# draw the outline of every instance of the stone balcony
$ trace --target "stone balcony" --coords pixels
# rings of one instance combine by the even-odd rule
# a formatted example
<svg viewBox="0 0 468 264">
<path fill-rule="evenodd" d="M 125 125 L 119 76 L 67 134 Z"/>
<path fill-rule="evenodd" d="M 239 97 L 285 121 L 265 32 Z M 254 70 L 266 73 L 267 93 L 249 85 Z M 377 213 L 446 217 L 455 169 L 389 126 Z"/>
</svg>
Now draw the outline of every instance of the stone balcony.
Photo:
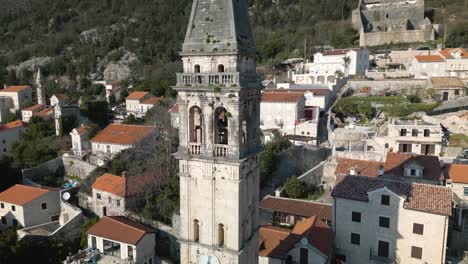
<svg viewBox="0 0 468 264">
<path fill-rule="evenodd" d="M 181 87 L 192 86 L 200 86 L 219 85 L 231 87 L 240 86 L 240 75 L 237 71 L 236 73 L 177 73 L 177 86 Z"/>
</svg>

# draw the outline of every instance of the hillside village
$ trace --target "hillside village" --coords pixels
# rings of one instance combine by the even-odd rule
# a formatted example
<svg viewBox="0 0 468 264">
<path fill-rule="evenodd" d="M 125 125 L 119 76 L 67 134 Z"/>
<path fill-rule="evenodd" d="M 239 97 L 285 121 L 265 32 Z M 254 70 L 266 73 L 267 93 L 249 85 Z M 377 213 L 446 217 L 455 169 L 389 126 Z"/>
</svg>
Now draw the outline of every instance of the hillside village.
<svg viewBox="0 0 468 264">
<path fill-rule="evenodd" d="M 160 79 L 153 80 L 136 77 L 138 56 L 122 47 L 98 60 L 92 72 L 79 73 L 73 81 L 68 71 L 57 75 L 54 59 L 26 59 L 14 67 L 6 67 L 0 94 L 0 263 L 114 263 L 118 264 L 189 263 L 303 264 L 386 263 L 468 263 L 468 41 L 455 41 L 454 32 L 446 28 L 458 23 L 440 21 L 438 9 L 428 10 L 425 0 L 361 0 L 354 6 L 342 5 L 341 21 L 352 39 L 312 46 L 305 38 L 303 52 L 288 52 L 285 44 L 270 58 L 266 47 L 278 39 L 256 43 L 260 33 L 256 24 L 262 16 L 253 11 L 281 4 L 267 1 L 194 0 L 181 2 L 175 9 L 188 10 L 183 24 L 187 33 L 178 35 L 176 62 L 167 62 L 156 75 L 149 65 L 143 70 Z M 89 30 L 78 34 L 86 42 L 98 37 L 97 31 Z"/>
</svg>

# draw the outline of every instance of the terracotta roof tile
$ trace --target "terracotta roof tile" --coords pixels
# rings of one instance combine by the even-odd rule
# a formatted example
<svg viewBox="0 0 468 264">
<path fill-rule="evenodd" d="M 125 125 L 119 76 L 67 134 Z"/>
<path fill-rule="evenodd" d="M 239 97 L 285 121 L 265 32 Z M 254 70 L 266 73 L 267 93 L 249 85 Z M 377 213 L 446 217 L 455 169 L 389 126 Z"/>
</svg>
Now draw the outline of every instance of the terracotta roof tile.
<svg viewBox="0 0 468 264">
<path fill-rule="evenodd" d="M 106 173 L 96 179 L 92 186 L 92 188 L 97 190 L 106 192 L 111 193 L 120 197 L 125 198 L 136 196 L 145 192 L 145 187 L 160 180 L 165 177 L 163 173 L 138 175 L 125 177 L 113 175 L 108 173 Z"/>
<path fill-rule="evenodd" d="M 260 244 L 259 251 L 259 255 L 264 257 L 279 258 L 283 258 L 288 253 L 295 241 L 291 244 L 290 237 L 290 230 L 272 226 L 262 226 L 259 230 L 259 240 Z"/>
<path fill-rule="evenodd" d="M 29 186 L 16 184 L 8 189 L 0 193 L 0 201 L 21 206 L 22 206 L 46 194 L 51 191 L 45 189 Z"/>
<path fill-rule="evenodd" d="M 460 78 L 454 77 L 433 77 L 430 79 L 434 88 L 441 88 L 454 87 L 463 88 L 464 86 L 464 84 Z"/>
<path fill-rule="evenodd" d="M 261 101 L 264 102 L 269 102 L 288 103 L 296 103 L 300 101 L 304 96 L 303 93 L 291 92 L 263 92 Z"/>
<path fill-rule="evenodd" d="M 22 110 L 23 111 L 28 111 L 35 112 L 40 111 L 43 107 L 44 109 L 44 105 L 40 104 L 36 104 L 36 105 L 31 106 Z"/>
<path fill-rule="evenodd" d="M 447 48 L 439 52 L 439 54 L 448 59 L 454 59 L 454 58 L 451 53 L 453 53 L 455 51 L 460 50 L 461 52 L 461 57 L 464 59 L 468 59 L 468 52 L 467 52 L 462 48 Z"/>
<path fill-rule="evenodd" d="M 28 88 L 30 88 L 30 86 L 9 86 L 1 90 L 0 91 L 1 92 L 19 92 Z"/>
<path fill-rule="evenodd" d="M 160 101 L 164 99 L 164 97 L 151 97 L 147 99 L 146 99 L 142 102 L 140 103 L 142 104 L 146 104 L 153 105 Z"/>
<path fill-rule="evenodd" d="M 305 217 L 317 216 L 321 219 L 332 220 L 332 205 L 314 202 L 295 199 L 285 198 L 280 197 L 266 196 L 260 203 L 259 207 L 264 210 L 279 212 Z"/>
<path fill-rule="evenodd" d="M 417 55 L 415 57 L 418 62 L 443 62 L 445 61 L 444 58 L 438 55 Z"/>
<path fill-rule="evenodd" d="M 369 202 L 368 192 L 386 187 L 388 189 L 405 199 L 403 206 L 403 208 L 418 211 L 449 216 L 451 215 L 451 200 L 452 194 L 450 188 L 428 184 L 422 184 L 379 178 L 375 178 L 360 176 L 338 176 L 337 178 L 336 185 L 332 192 L 332 197 L 334 197 L 365 202 Z"/>
<path fill-rule="evenodd" d="M 12 129 L 20 127 L 25 127 L 26 125 L 26 123 L 25 123 L 20 120 L 16 120 L 2 125 L 0 125 L 0 131 L 5 130 Z"/>
<path fill-rule="evenodd" d="M 78 134 L 81 135 L 82 135 L 89 131 L 90 127 L 88 126 L 81 126 L 77 128 L 75 128 Z"/>
<path fill-rule="evenodd" d="M 128 100 L 140 100 L 149 94 L 148 92 L 133 92 L 125 99 Z"/>
<path fill-rule="evenodd" d="M 357 175 L 367 176 L 372 177 L 379 177 L 379 168 L 385 164 L 381 162 L 362 160 L 358 160 L 342 158 L 339 161 L 335 171 L 335 175 L 349 175 L 351 170 L 354 169 Z"/>
<path fill-rule="evenodd" d="M 452 180 L 452 182 L 457 183 L 459 183 L 468 184 L 468 165 L 466 164 L 451 164 L 449 165 L 448 174 L 449 176 Z"/>
<path fill-rule="evenodd" d="M 47 106 L 45 107 L 39 111 L 34 113 L 33 115 L 36 116 L 41 117 L 45 117 L 53 114 L 53 109 L 51 107 Z"/>
<path fill-rule="evenodd" d="M 94 236 L 101 237 L 120 242 L 133 245 L 137 245 L 140 240 L 148 233 L 155 233 L 156 229 L 133 221 L 125 217 L 121 216 L 105 216 L 93 226 L 89 229 L 87 233 Z"/>
<path fill-rule="evenodd" d="M 390 174 L 394 176 L 400 177 L 404 175 L 404 170 L 405 166 L 414 163 L 418 164 L 424 168 L 422 177 L 427 180 L 431 180 L 438 181 L 444 180 L 444 176 L 439 160 L 437 156 L 429 156 L 413 154 L 405 153 L 398 153 L 388 152 L 386 160 L 384 167 L 385 174 Z"/>
<path fill-rule="evenodd" d="M 129 125 L 117 124 L 111 124 L 97 134 L 91 141 L 105 143 L 127 145 L 132 145 L 149 136 L 155 131 L 155 128 L 150 126 Z"/>
<path fill-rule="evenodd" d="M 92 186 L 92 188 L 97 190 L 106 192 L 111 193 L 120 197 L 125 197 L 125 178 L 114 175 L 107 173 L 96 179 Z"/>
</svg>

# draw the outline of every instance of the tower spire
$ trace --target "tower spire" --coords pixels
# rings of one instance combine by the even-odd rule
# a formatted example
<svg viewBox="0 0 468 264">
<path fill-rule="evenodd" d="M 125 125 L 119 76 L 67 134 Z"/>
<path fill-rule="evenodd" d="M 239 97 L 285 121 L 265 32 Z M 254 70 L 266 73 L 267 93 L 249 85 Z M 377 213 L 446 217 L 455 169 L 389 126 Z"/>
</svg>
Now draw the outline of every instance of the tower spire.
<svg viewBox="0 0 468 264">
<path fill-rule="evenodd" d="M 35 83 L 36 87 L 37 97 L 38 104 L 46 105 L 45 91 L 43 85 L 43 78 L 42 74 L 41 69 L 39 66 L 37 71 Z"/>
</svg>

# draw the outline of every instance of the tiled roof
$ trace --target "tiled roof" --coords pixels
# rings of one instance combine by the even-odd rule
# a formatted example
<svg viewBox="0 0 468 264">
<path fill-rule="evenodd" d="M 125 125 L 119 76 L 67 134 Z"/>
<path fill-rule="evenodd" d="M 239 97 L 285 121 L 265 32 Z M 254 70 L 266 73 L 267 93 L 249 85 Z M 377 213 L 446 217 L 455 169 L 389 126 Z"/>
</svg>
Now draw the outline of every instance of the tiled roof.
<svg viewBox="0 0 468 264">
<path fill-rule="evenodd" d="M 106 173 L 96 179 L 92 186 L 93 189 L 110 193 L 125 198 L 125 178 Z"/>
<path fill-rule="evenodd" d="M 362 160 L 358 160 L 342 158 L 339 161 L 335 171 L 335 175 L 349 175 L 351 169 L 355 169 L 356 175 L 358 175 L 373 177 L 379 177 L 379 168 L 385 164 L 381 162 Z"/>
<path fill-rule="evenodd" d="M 50 191 L 45 189 L 29 186 L 16 184 L 8 189 L 0 193 L 0 201 L 21 206 L 26 204 L 50 192 Z"/>
<path fill-rule="evenodd" d="M 170 113 L 179 113 L 179 108 L 178 104 L 174 104 L 169 110 Z"/>
<path fill-rule="evenodd" d="M 443 50 L 438 53 L 442 55 L 442 56 L 448 59 L 454 59 L 454 57 L 450 54 L 453 53 L 455 51 L 460 50 L 461 52 L 461 57 L 464 59 L 468 59 L 468 52 L 467 52 L 462 48 L 447 48 Z"/>
<path fill-rule="evenodd" d="M 145 138 L 149 136 L 155 130 L 154 127 L 148 126 L 129 125 L 117 124 L 111 124 L 97 134 L 91 141 L 96 142 L 116 144 L 125 145 L 132 145 Z"/>
<path fill-rule="evenodd" d="M 148 92 L 133 92 L 125 99 L 128 100 L 140 100 L 149 94 Z"/>
<path fill-rule="evenodd" d="M 300 93 L 304 94 L 308 92 L 310 92 L 314 94 L 316 96 L 326 96 L 330 94 L 332 92 L 328 89 L 315 89 L 311 88 L 311 89 L 306 88 L 300 89 L 268 89 L 264 90 L 265 94 L 267 92 L 292 93 Z"/>
<path fill-rule="evenodd" d="M 146 99 L 142 102 L 140 103 L 142 104 L 146 104 L 153 105 L 160 101 L 164 99 L 163 97 L 151 97 L 147 99 Z"/>
<path fill-rule="evenodd" d="M 39 111 L 34 113 L 33 115 L 36 116 L 43 117 L 53 114 L 53 109 L 51 107 L 47 106 L 45 107 Z"/>
<path fill-rule="evenodd" d="M 264 102 L 268 102 L 289 103 L 295 103 L 299 102 L 304 95 L 302 94 L 304 93 L 290 92 L 264 92 L 262 95 L 261 101 Z"/>
<path fill-rule="evenodd" d="M 19 92 L 26 89 L 30 87 L 31 86 L 9 86 L 1 90 L 0 91 L 1 92 Z"/>
<path fill-rule="evenodd" d="M 365 202 L 369 202 L 368 192 L 386 187 L 388 189 L 403 198 L 405 200 L 402 208 L 419 211 L 449 216 L 451 215 L 451 200 L 452 194 L 450 188 L 446 187 L 427 184 L 421 184 L 387 179 L 358 176 L 338 176 L 337 178 L 336 185 L 332 192 L 332 197 L 334 197 Z"/>
<path fill-rule="evenodd" d="M 464 87 L 464 83 L 459 79 L 461 78 L 453 77 L 433 77 L 430 79 L 434 88 L 438 88 L 457 87 L 462 88 Z"/>
<path fill-rule="evenodd" d="M 0 125 L 0 131 L 5 130 L 12 129 L 20 127 L 25 127 L 26 125 L 25 123 L 20 120 L 16 120 L 2 125 Z"/>
<path fill-rule="evenodd" d="M 262 226 L 259 231 L 259 256 L 282 259 L 286 257 L 288 253 L 302 238 L 306 238 L 311 245 L 316 248 L 328 257 L 331 253 L 333 237 L 333 232 L 330 226 L 329 226 L 323 221 L 315 217 L 311 217 L 298 222 L 292 231 L 287 229 L 271 226 Z"/>
<path fill-rule="evenodd" d="M 260 203 L 259 207 L 264 210 L 286 213 L 299 216 L 306 217 L 318 216 L 320 220 L 321 219 L 332 220 L 332 206 L 327 204 L 301 200 L 286 198 L 267 196 Z"/>
<path fill-rule="evenodd" d="M 438 55 L 417 55 L 415 57 L 418 62 L 443 62 L 445 61 L 444 58 Z"/>
<path fill-rule="evenodd" d="M 136 196 L 144 192 L 145 191 L 145 187 L 155 183 L 159 181 L 164 178 L 165 178 L 166 174 L 163 169 L 161 172 L 157 173 L 148 173 L 140 175 L 137 175 L 126 177 L 126 186 L 125 184 L 126 190 L 126 197 L 131 197 Z"/>
<path fill-rule="evenodd" d="M 448 170 L 448 174 L 453 183 L 459 183 L 468 184 L 468 165 L 466 164 L 450 164 Z"/>
<path fill-rule="evenodd" d="M 105 216 L 88 230 L 87 234 L 108 239 L 132 245 L 137 245 L 140 240 L 148 233 L 155 233 L 156 229 L 133 221 L 125 217 L 121 216 Z"/>
<path fill-rule="evenodd" d="M 88 126 L 81 126 L 77 128 L 76 129 L 77 133 L 80 135 L 84 134 L 89 131 L 90 127 Z"/>
<path fill-rule="evenodd" d="M 23 111 L 28 111 L 35 112 L 40 110 L 45 106 L 41 104 L 37 104 L 35 105 L 34 105 L 30 107 L 23 109 Z"/>
<path fill-rule="evenodd" d="M 424 168 L 422 178 L 428 180 L 432 180 L 436 181 L 443 180 L 444 176 L 441 168 L 439 160 L 437 156 L 430 156 L 413 154 L 405 153 L 398 153 L 388 152 L 386 160 L 384 167 L 385 174 L 391 174 L 394 176 L 403 176 L 405 166 L 414 163 L 418 164 Z"/>
</svg>

